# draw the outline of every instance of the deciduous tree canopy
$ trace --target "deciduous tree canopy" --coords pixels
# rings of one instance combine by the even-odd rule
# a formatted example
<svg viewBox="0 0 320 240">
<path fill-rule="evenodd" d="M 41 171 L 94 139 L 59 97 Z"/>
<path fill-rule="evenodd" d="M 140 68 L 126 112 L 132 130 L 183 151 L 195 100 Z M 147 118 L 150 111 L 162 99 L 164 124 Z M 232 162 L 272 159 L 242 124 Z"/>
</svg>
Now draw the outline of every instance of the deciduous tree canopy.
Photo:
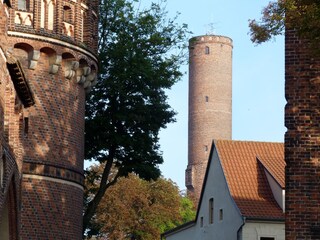
<svg viewBox="0 0 320 240">
<path fill-rule="evenodd" d="M 101 238 L 108 236 L 108 239 L 112 240 L 131 239 L 132 236 L 136 239 L 151 240 L 158 239 L 161 233 L 177 226 L 181 224 L 194 219 L 195 215 L 191 200 L 181 196 L 178 188 L 172 181 L 161 178 L 155 181 L 146 181 L 133 174 L 129 174 L 129 176 L 120 178 L 117 183 L 108 189 L 108 193 L 102 199 L 97 210 L 89 235 L 93 234 Z M 93 179 L 89 175 L 86 182 L 87 190 L 94 189 L 95 182 L 89 181 Z M 94 166 L 91 172 L 99 172 L 98 166 Z M 91 194 L 90 191 L 86 191 L 88 198 Z"/>
<path fill-rule="evenodd" d="M 310 40 L 314 44 L 319 43 L 320 37 L 320 4 L 319 0 L 279 0 L 277 1 L 271 2 L 263 9 L 262 14 L 262 18 L 258 21 L 254 20 L 250 20 L 249 24 L 251 31 L 251 40 L 255 43 L 261 43 L 270 40 L 274 36 L 282 34 L 284 30 L 285 26 L 291 29 L 295 29 L 300 35 Z"/>
<path fill-rule="evenodd" d="M 176 18 L 172 19 L 168 17 L 162 0 L 159 4 L 153 4 L 148 8 L 140 9 L 134 4 L 138 1 L 126 0 L 100 0 L 99 45 L 99 58 L 100 66 L 98 78 L 98 83 L 89 96 L 86 107 L 85 154 L 87 159 L 92 159 L 106 164 L 100 180 L 100 185 L 96 194 L 86 206 L 84 217 L 84 230 L 85 230 L 107 188 L 116 182 L 117 178 L 133 172 L 145 179 L 156 179 L 160 174 L 159 166 L 163 161 L 158 141 L 158 134 L 161 128 L 165 128 L 168 123 L 173 122 L 175 113 L 168 105 L 166 91 L 181 78 L 182 74 L 179 69 L 181 63 L 185 61 L 184 50 L 188 34 L 186 25 L 180 25 L 176 23 Z M 119 169 L 111 179 L 109 178 L 112 165 Z"/>
</svg>

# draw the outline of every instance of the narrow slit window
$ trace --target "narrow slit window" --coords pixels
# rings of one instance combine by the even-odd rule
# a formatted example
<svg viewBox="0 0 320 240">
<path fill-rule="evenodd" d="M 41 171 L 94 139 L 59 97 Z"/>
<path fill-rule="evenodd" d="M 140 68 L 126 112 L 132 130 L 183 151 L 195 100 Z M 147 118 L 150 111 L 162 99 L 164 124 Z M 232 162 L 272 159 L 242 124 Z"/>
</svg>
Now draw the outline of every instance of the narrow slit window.
<svg viewBox="0 0 320 240">
<path fill-rule="evenodd" d="M 220 209 L 219 212 L 219 220 L 222 221 L 223 219 L 223 209 Z"/>
<path fill-rule="evenodd" d="M 260 240 L 275 240 L 275 238 L 273 237 L 260 237 Z"/>
<path fill-rule="evenodd" d="M 212 198 L 210 198 L 209 203 L 209 224 L 213 224 L 214 222 L 214 199 Z"/>
<path fill-rule="evenodd" d="M 210 49 L 207 45 L 205 48 L 205 54 L 208 54 L 206 55 L 210 54 Z"/>
<path fill-rule="evenodd" d="M 0 164 L 0 185 L 3 192 L 4 188 L 3 189 L 4 185 L 5 174 L 6 164 L 6 157 L 4 153 L 3 153 Z"/>
<path fill-rule="evenodd" d="M 208 146 L 206 144 L 204 147 L 204 151 L 207 152 L 208 150 Z"/>
<path fill-rule="evenodd" d="M 200 226 L 202 229 L 203 225 L 203 217 L 201 217 L 200 220 Z"/>
<path fill-rule="evenodd" d="M 207 96 L 205 96 L 205 102 L 209 102 L 209 97 Z"/>
<path fill-rule="evenodd" d="M 29 121 L 28 117 L 25 117 L 24 120 L 24 135 L 27 135 L 29 131 Z"/>
</svg>

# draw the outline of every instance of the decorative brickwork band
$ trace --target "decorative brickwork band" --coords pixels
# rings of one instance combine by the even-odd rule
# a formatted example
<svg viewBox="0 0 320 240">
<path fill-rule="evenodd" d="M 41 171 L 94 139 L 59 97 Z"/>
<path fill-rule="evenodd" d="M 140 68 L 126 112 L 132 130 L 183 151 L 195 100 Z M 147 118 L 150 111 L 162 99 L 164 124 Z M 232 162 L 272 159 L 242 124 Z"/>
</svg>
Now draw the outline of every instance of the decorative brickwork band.
<svg viewBox="0 0 320 240">
<path fill-rule="evenodd" d="M 84 178 L 83 174 L 72 170 L 60 167 L 47 165 L 43 164 L 34 163 L 24 162 L 23 170 L 23 174 L 31 174 L 50 177 L 57 178 L 59 179 L 73 182 L 83 186 L 84 182 Z"/>
</svg>

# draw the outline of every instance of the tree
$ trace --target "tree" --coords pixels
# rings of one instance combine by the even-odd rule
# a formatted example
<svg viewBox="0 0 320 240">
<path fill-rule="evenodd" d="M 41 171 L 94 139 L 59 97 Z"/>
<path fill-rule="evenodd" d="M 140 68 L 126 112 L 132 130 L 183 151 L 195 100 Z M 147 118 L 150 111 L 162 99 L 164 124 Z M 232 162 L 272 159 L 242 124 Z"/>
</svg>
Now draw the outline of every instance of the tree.
<svg viewBox="0 0 320 240">
<path fill-rule="evenodd" d="M 250 22 L 252 40 L 257 43 L 268 40 L 274 35 L 281 34 L 285 29 L 285 95 L 287 102 L 285 109 L 285 125 L 287 129 L 285 136 L 286 186 L 286 216 L 285 225 L 286 239 L 320 239 L 320 190 L 320 146 L 320 129 L 319 125 L 320 113 L 320 50 L 319 46 L 320 34 L 320 7 L 319 0 L 280 0 L 277 2 L 270 3 L 263 11 L 263 15 L 262 19 L 259 23 L 254 20 Z"/>
<path fill-rule="evenodd" d="M 175 121 L 174 117 L 175 113 L 168 104 L 165 90 L 170 88 L 183 76 L 178 67 L 185 61 L 184 52 L 187 36 L 187 26 L 175 23 L 176 19 L 168 19 L 166 10 L 162 7 L 164 2 L 153 4 L 147 9 L 139 9 L 132 0 L 104 0 L 100 2 L 99 43 L 99 60 L 100 64 L 98 82 L 88 99 L 86 106 L 85 157 L 90 160 L 94 160 L 105 164 L 99 187 L 95 195 L 86 205 L 83 223 L 84 230 L 88 227 L 90 220 L 94 215 L 98 205 L 108 188 L 115 183 L 120 176 L 125 176 L 132 171 L 145 179 L 156 179 L 160 174 L 159 166 L 163 161 L 158 141 L 158 133 L 161 128 L 165 128 L 167 124 Z M 116 167 L 117 171 L 111 179 L 110 175 L 112 166 Z"/>
<path fill-rule="evenodd" d="M 132 236 L 135 239 L 151 240 L 158 239 L 161 233 L 179 225 L 187 221 L 193 220 L 195 216 L 195 212 L 191 200 L 184 197 L 179 194 L 179 189 L 172 181 L 160 178 L 155 181 L 147 181 L 140 178 L 134 174 L 129 174 L 128 177 L 122 177 L 109 189 L 107 194 L 103 197 L 96 212 L 91 230 L 88 235 L 95 235 L 101 238 L 106 237 L 111 240 L 131 239 Z M 86 181 L 86 190 L 94 189 L 96 183 L 89 175 Z M 94 165 L 88 173 L 101 172 L 102 168 Z M 88 198 L 92 193 L 86 191 Z"/>
<path fill-rule="evenodd" d="M 252 20 L 249 21 L 250 32 L 252 41 L 259 44 L 269 40 L 274 36 L 283 34 L 286 26 L 287 29 L 294 29 L 300 37 L 307 38 L 313 44 L 316 46 L 311 46 L 317 48 L 320 38 L 320 33 L 319 29 L 320 23 L 320 5 L 318 0 L 279 0 L 274 2 L 270 2 L 262 11 L 262 17 L 260 21 Z"/>
</svg>

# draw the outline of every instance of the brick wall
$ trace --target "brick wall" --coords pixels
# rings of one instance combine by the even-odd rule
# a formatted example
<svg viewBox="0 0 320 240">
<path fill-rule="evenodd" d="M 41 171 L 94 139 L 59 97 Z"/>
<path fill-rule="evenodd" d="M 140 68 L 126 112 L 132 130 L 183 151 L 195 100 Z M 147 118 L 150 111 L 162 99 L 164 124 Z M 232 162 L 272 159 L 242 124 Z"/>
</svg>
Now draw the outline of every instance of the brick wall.
<svg viewBox="0 0 320 240">
<path fill-rule="evenodd" d="M 286 182 L 286 240 L 305 239 L 320 239 L 320 132 L 319 124 L 320 116 L 320 57 L 314 55 L 307 41 L 300 39 L 293 30 L 287 30 L 285 38 L 285 76 L 286 80 L 285 87 L 285 95 L 287 102 L 285 109 L 285 123 L 287 130 L 285 137 Z"/>
<path fill-rule="evenodd" d="M 186 172 L 186 185 L 189 193 L 193 192 L 197 200 L 202 189 L 202 184 L 213 139 L 231 139 L 232 130 L 231 126 L 232 122 L 232 39 L 221 36 L 201 36 L 190 39 L 189 44 L 189 107 L 188 148 L 188 166 Z"/>
<path fill-rule="evenodd" d="M 8 133 L 9 135 L 10 130 L 14 132 L 14 126 L 19 125 L 18 111 L 15 111 L 15 91 L 6 66 L 6 60 L 5 51 L 8 45 L 6 32 L 7 30 L 7 20 L 9 11 L 6 4 L 4 4 L 2 0 L 0 3 L 0 220 L 1 230 L 3 226 L 7 226 L 8 235 L 11 240 L 19 239 L 20 206 L 21 195 L 20 192 L 20 174 L 18 166 L 22 166 L 22 164 L 17 162 L 13 154 L 13 150 L 9 145 L 9 140 L 13 140 L 13 143 L 18 144 L 14 140 L 17 135 L 13 135 L 10 139 Z M 0 233 L 0 238 L 1 238 L 3 233 Z M 6 223 L 3 221 L 9 221 Z"/>
<path fill-rule="evenodd" d="M 52 20 L 48 14 L 49 8 L 43 9 L 44 5 L 40 1 L 32 0 L 26 9 L 18 9 L 17 0 L 11 1 L 12 7 L 9 11 L 8 27 L 2 23 L 2 14 L 0 18 L 0 30 L 8 30 L 8 34 L 4 31 L 0 32 L 0 42 L 4 55 L 13 55 L 20 63 L 34 99 L 35 104 L 29 108 L 25 108 L 16 94 L 11 79 L 7 76 L 6 80 L 1 79 L 0 116 L 3 142 L 11 152 L 10 162 L 15 166 L 18 186 L 15 186 L 15 202 L 18 210 L 17 214 L 17 226 L 21 226 L 19 239 L 81 239 L 82 233 L 83 169 L 84 147 L 84 125 L 85 95 L 95 83 L 96 79 L 97 63 L 96 53 L 97 47 L 97 20 L 98 8 L 97 1 L 53 1 Z M 70 21 L 64 22 L 63 17 L 66 6 L 72 10 Z M 1 76 L 6 70 L 6 63 L 0 59 Z M 5 198 L 0 194 L 0 210 Z M 54 28 L 50 29 L 50 20 L 54 21 Z M 2 39 L 8 39 L 8 45 L 3 44 Z M 22 179 L 18 171 L 19 169 L 23 174 Z M 66 33 L 65 25 L 70 27 Z"/>
</svg>

